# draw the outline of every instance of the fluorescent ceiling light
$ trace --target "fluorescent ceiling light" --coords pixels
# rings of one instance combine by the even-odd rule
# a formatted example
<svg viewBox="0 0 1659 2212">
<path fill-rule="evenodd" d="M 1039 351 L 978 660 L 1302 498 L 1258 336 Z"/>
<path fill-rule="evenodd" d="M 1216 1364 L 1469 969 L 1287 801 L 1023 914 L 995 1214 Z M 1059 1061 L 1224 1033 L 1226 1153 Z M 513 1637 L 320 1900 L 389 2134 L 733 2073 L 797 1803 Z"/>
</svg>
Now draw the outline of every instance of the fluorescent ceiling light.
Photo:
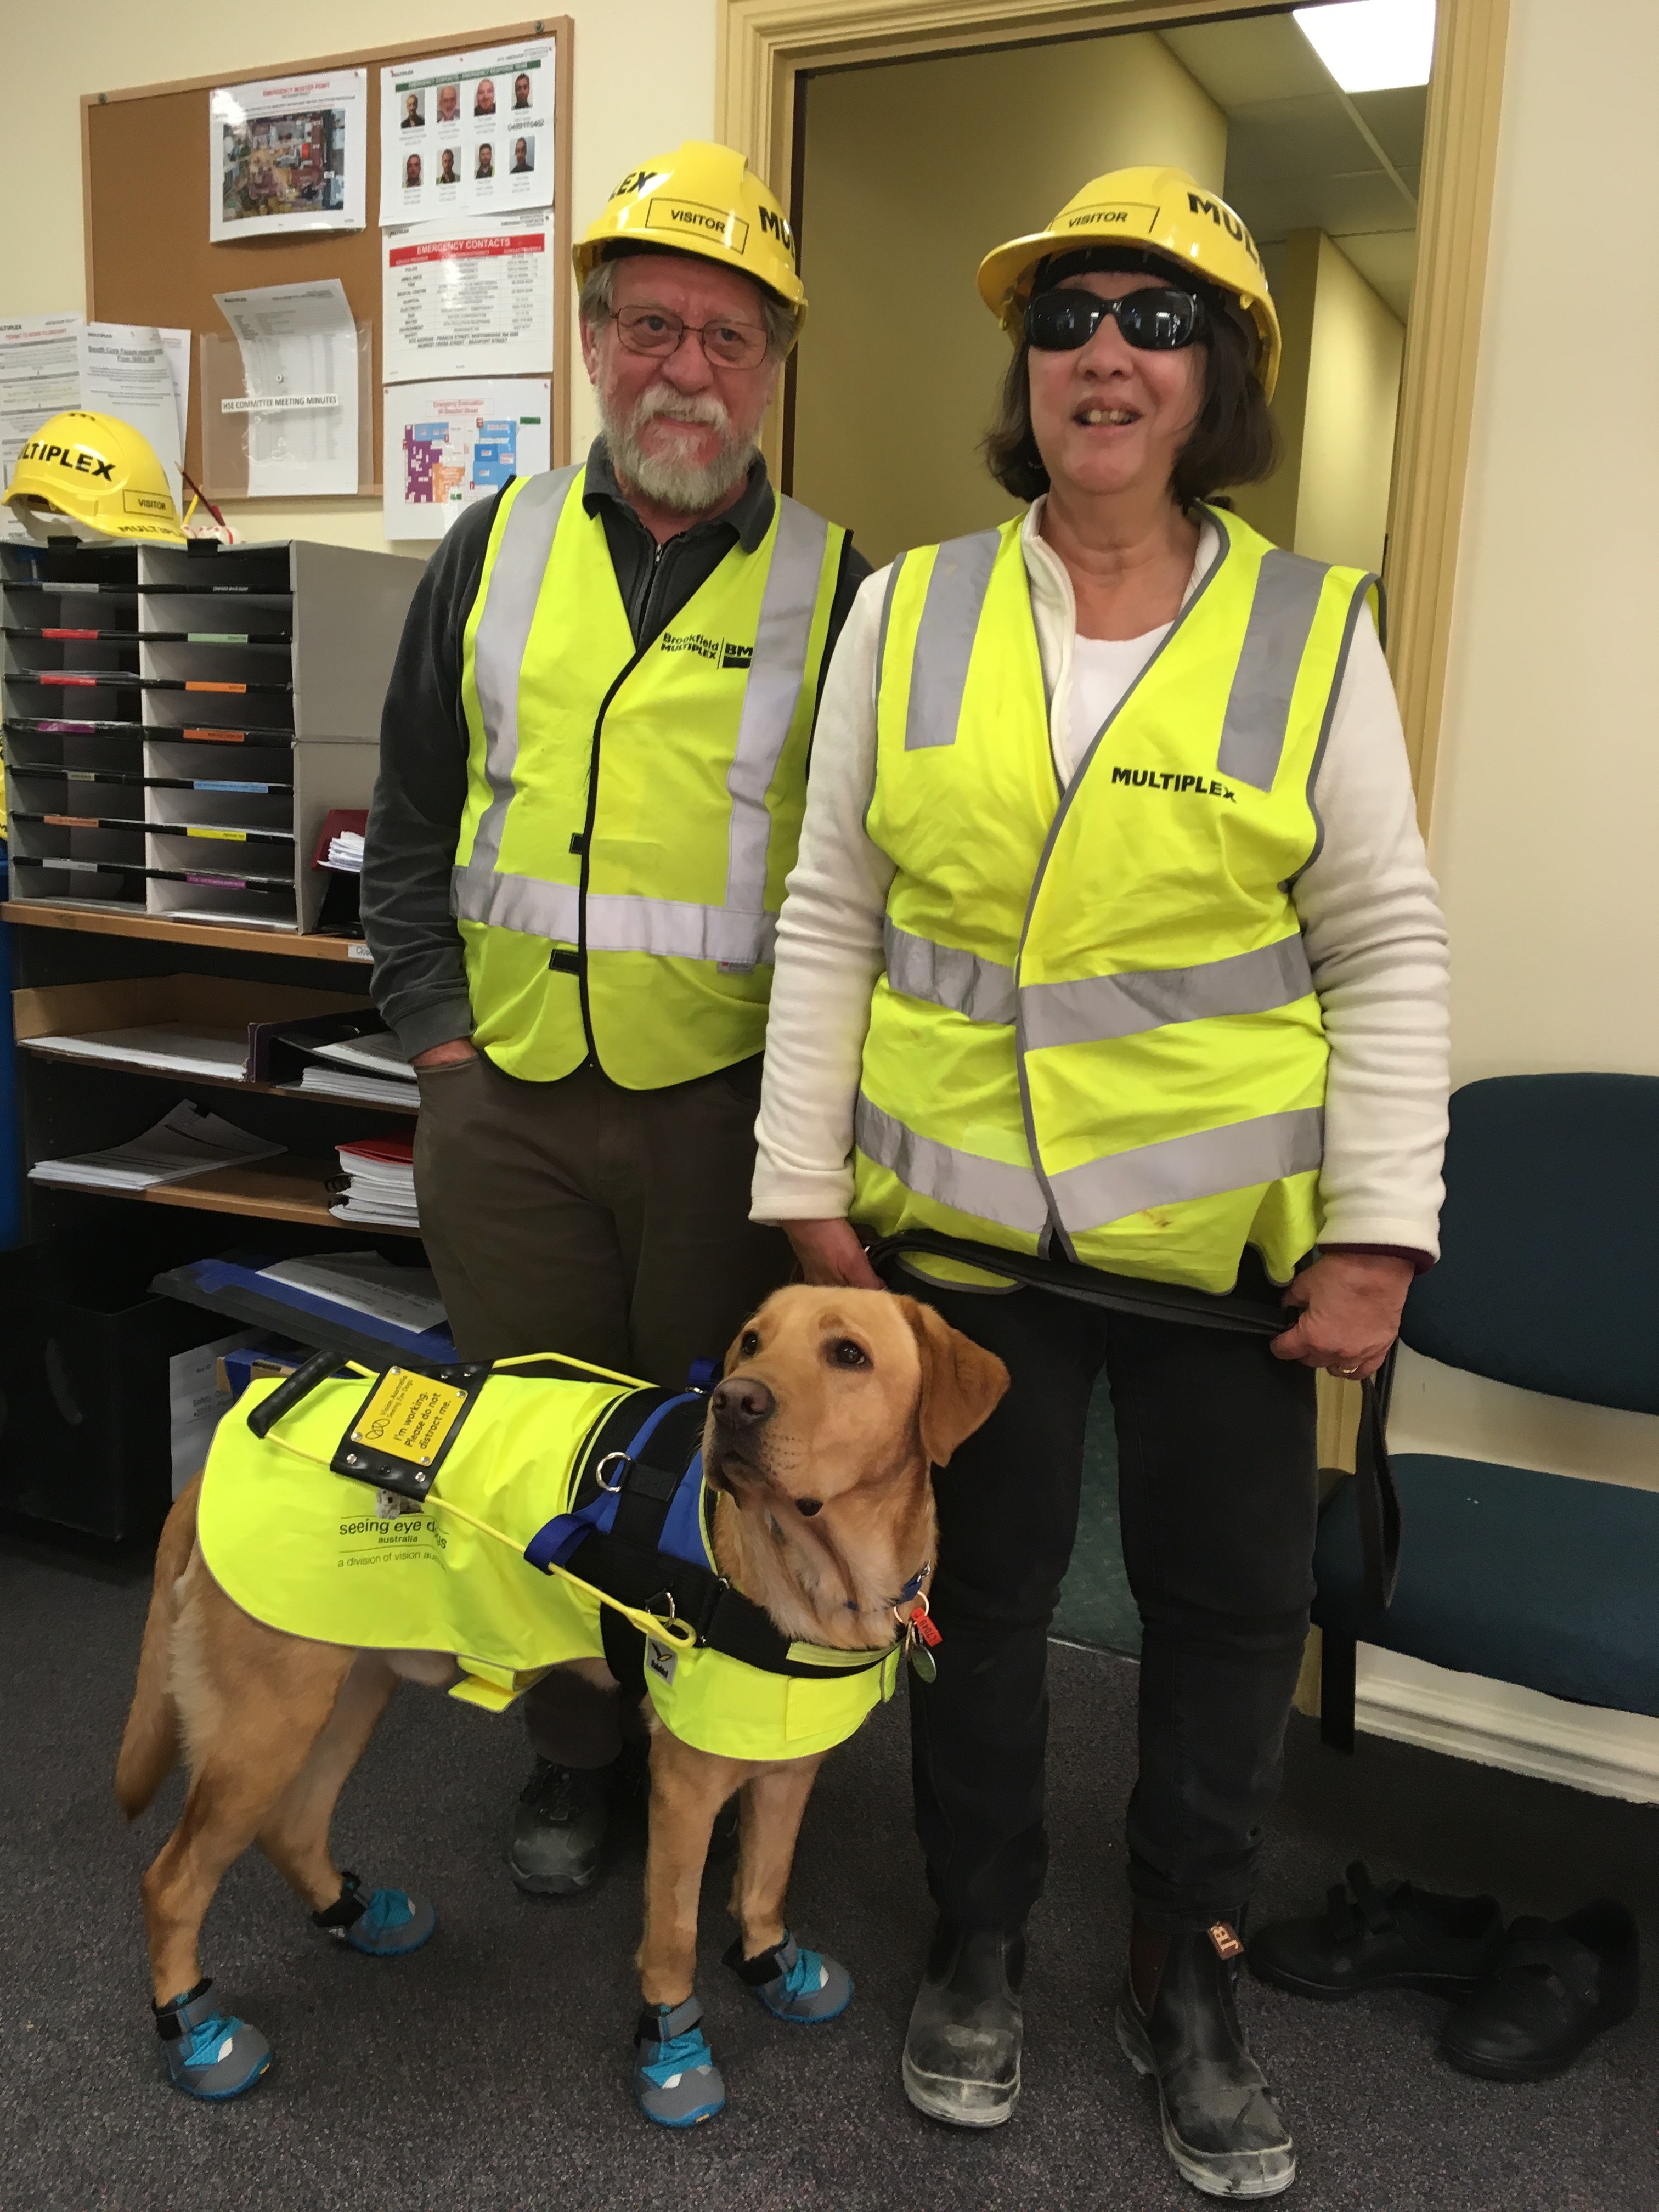
<svg viewBox="0 0 1659 2212">
<path fill-rule="evenodd" d="M 1348 94 L 1426 84 L 1429 81 L 1435 26 L 1435 0 L 1340 0 L 1341 3 L 1296 9 L 1295 21 L 1341 89 Z"/>
</svg>

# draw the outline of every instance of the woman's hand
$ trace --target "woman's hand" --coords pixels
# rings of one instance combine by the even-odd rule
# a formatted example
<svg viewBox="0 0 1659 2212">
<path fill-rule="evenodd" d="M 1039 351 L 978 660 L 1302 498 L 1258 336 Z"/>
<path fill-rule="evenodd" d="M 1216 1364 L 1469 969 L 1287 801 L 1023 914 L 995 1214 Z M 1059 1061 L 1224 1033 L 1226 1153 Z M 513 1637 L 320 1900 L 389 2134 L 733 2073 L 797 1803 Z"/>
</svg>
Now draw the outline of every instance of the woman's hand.
<svg viewBox="0 0 1659 2212">
<path fill-rule="evenodd" d="M 458 1038 L 428 1048 L 415 1055 L 409 1064 L 416 1071 L 455 1064 L 477 1057 L 477 1050 L 469 1039 Z"/>
<path fill-rule="evenodd" d="M 872 1267 L 860 1239 L 846 1218 L 795 1219 L 783 1224 L 808 1285 L 817 1286 L 840 1285 L 881 1291 L 887 1287 Z"/>
<path fill-rule="evenodd" d="M 1296 1277 L 1285 1291 L 1283 1304 L 1302 1309 L 1294 1326 L 1271 1341 L 1274 1356 L 1324 1370 L 1348 1380 L 1369 1377 L 1381 1366 L 1398 1332 L 1401 1311 L 1414 1272 L 1411 1261 L 1381 1254 L 1329 1253 Z"/>
</svg>

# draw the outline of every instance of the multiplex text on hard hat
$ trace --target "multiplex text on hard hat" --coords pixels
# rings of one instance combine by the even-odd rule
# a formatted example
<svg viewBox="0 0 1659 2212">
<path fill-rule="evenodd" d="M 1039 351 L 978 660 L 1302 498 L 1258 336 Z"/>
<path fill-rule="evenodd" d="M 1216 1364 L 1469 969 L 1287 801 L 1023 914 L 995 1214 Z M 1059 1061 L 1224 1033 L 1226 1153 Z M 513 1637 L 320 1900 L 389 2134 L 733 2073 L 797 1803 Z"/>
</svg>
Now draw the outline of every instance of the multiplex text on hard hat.
<svg viewBox="0 0 1659 2212">
<path fill-rule="evenodd" d="M 1276 383 L 1281 349 L 1279 326 L 1258 250 L 1244 222 L 1218 195 L 1206 191 L 1188 172 L 1172 167 L 1139 167 L 1107 173 L 1086 184 L 1042 231 L 1011 240 L 987 255 L 977 273 L 980 294 L 1012 336 L 1017 336 L 1038 265 L 1051 255 L 1092 245 L 1124 245 L 1155 253 L 1205 278 L 1235 298 L 1259 337 L 1254 371 L 1269 398 Z"/>
</svg>

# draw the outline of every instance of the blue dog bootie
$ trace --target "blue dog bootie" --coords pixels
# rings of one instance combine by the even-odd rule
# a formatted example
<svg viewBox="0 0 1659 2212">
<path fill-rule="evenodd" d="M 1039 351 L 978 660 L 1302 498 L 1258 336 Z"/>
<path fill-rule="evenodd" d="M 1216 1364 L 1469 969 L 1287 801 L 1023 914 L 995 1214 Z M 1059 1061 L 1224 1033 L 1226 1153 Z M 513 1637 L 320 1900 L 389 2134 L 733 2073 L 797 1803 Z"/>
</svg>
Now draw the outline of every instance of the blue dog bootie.
<svg viewBox="0 0 1659 2212">
<path fill-rule="evenodd" d="M 800 1948 L 787 1929 L 778 1945 L 750 1960 L 744 1958 L 741 1937 L 733 1941 L 723 1960 L 775 2017 L 793 2022 L 817 2024 L 835 2019 L 846 2010 L 854 1992 L 853 1978 L 838 1962 L 813 1950 Z"/>
<path fill-rule="evenodd" d="M 217 2012 L 210 1999 L 210 1980 L 204 1978 L 193 1989 L 152 2009 L 165 2056 L 168 2076 L 173 2085 L 192 2097 L 214 2102 L 232 2099 L 252 2088 L 270 2066 L 274 2054 L 264 2036 L 239 2018 Z"/>
<path fill-rule="evenodd" d="M 400 1890 L 380 1888 L 366 1893 L 356 1874 L 343 1872 L 341 1896 L 333 1905 L 312 1916 L 314 1924 L 362 1954 L 374 1957 L 402 1957 L 422 1947 L 435 1931 L 436 1916 L 432 1905 Z"/>
<path fill-rule="evenodd" d="M 701 2027 L 702 2011 L 695 1994 L 678 2006 L 648 2008 L 641 2015 L 635 2039 L 635 2060 L 633 2083 L 636 2100 L 647 2119 L 666 2128 L 688 2129 L 716 2115 L 726 2101 L 723 2082 Z"/>
</svg>

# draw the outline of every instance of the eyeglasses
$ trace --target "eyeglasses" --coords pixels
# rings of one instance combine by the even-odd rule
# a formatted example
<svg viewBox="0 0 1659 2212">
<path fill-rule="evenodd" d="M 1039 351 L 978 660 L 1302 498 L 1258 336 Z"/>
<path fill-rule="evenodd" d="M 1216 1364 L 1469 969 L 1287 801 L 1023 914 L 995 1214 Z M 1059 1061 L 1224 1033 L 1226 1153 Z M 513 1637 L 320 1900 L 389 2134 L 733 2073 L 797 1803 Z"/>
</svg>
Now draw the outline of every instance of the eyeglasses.
<svg viewBox="0 0 1659 2212">
<path fill-rule="evenodd" d="M 1173 288 L 1150 287 L 1110 300 L 1087 289 L 1058 289 L 1040 295 L 1027 304 L 1024 321 L 1024 334 L 1031 347 L 1043 350 L 1077 350 L 1089 343 L 1106 317 L 1113 318 L 1123 339 L 1130 347 L 1142 350 L 1175 350 L 1188 346 L 1205 335 L 1206 325 L 1202 303 L 1194 294 Z"/>
<path fill-rule="evenodd" d="M 668 310 L 638 305 L 617 310 L 613 318 L 622 345 L 636 355 L 665 359 L 672 356 L 688 335 L 697 337 L 710 364 L 725 368 L 748 368 L 759 365 L 767 354 L 769 341 L 765 328 L 738 320 L 718 318 L 700 326 L 690 325 Z"/>
</svg>

